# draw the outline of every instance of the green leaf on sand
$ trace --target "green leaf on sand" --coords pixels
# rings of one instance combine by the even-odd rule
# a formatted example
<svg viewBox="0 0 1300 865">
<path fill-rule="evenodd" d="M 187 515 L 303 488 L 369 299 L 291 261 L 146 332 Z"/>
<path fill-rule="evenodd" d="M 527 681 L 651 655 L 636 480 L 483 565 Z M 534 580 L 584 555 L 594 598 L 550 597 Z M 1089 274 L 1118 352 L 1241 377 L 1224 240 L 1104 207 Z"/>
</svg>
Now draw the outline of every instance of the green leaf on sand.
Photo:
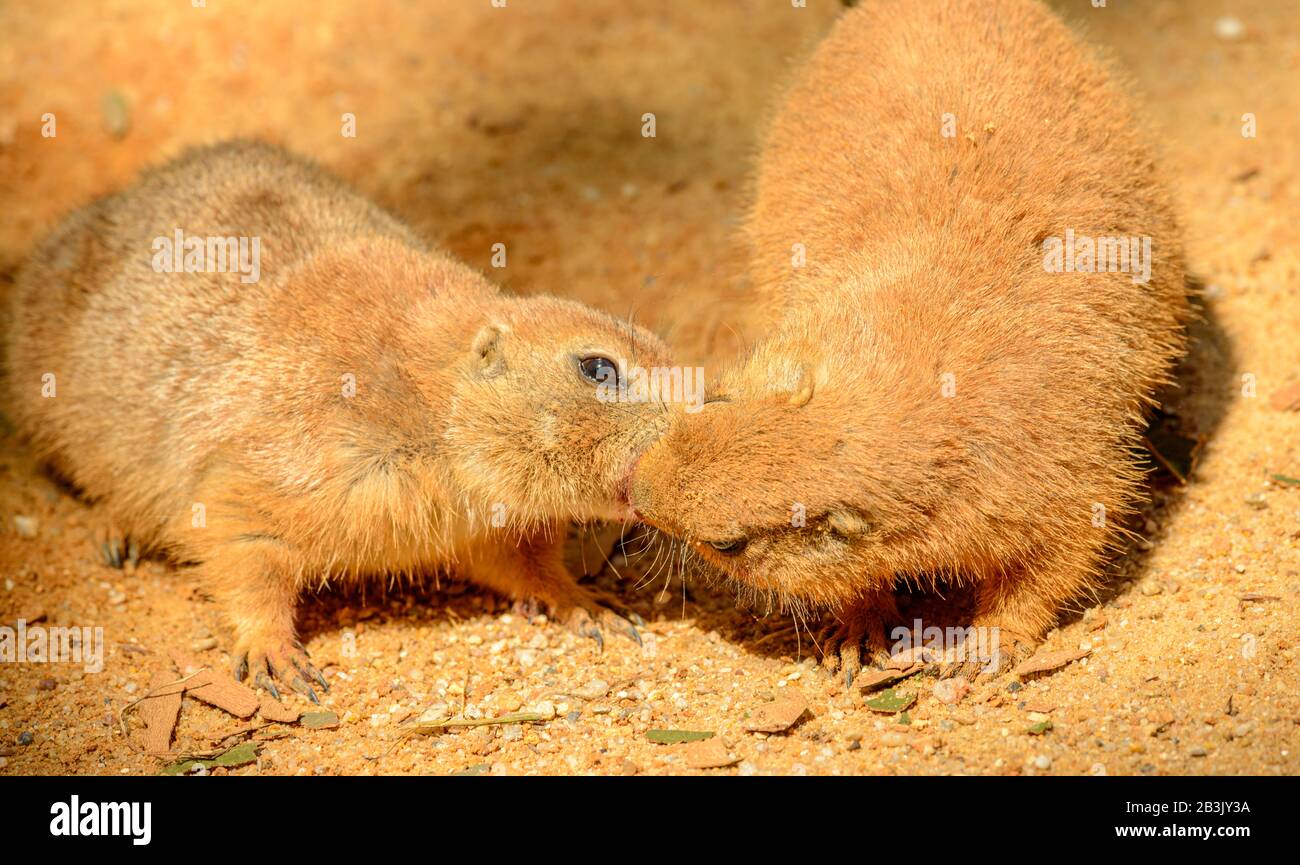
<svg viewBox="0 0 1300 865">
<path fill-rule="evenodd" d="M 478 719 L 448 718 L 425 721 L 417 721 L 416 725 L 412 728 L 415 732 L 426 733 L 449 728 L 462 727 L 475 727 L 491 725 L 503 725 L 531 723 L 546 723 L 547 717 L 537 713 L 529 712 L 518 712 L 510 714 L 491 718 Z"/>
<path fill-rule="evenodd" d="M 651 742 L 659 744 L 679 744 L 706 740 L 715 736 L 714 732 L 707 731 L 671 730 L 653 729 L 646 733 L 647 739 Z"/>
<path fill-rule="evenodd" d="M 299 718 L 299 723 L 306 727 L 316 729 L 327 729 L 339 727 L 339 719 L 336 713 L 328 711 L 306 712 Z"/>
<path fill-rule="evenodd" d="M 119 139 L 125 136 L 130 128 L 130 111 L 124 96 L 119 90 L 114 89 L 107 92 L 103 98 L 102 105 L 105 127 L 112 137 Z"/>
<path fill-rule="evenodd" d="M 917 696 L 913 693 L 900 693 L 891 688 L 886 690 L 869 700 L 865 701 L 865 706 L 871 710 L 885 713 L 896 714 L 905 711 L 915 702 Z"/>
<path fill-rule="evenodd" d="M 237 767 L 255 762 L 257 758 L 257 745 L 252 742 L 246 742 L 235 746 L 212 759 L 193 759 L 171 764 L 162 769 L 162 774 L 171 775 L 180 775 L 187 774 L 194 766 L 203 766 L 208 768 L 219 767 Z"/>
</svg>

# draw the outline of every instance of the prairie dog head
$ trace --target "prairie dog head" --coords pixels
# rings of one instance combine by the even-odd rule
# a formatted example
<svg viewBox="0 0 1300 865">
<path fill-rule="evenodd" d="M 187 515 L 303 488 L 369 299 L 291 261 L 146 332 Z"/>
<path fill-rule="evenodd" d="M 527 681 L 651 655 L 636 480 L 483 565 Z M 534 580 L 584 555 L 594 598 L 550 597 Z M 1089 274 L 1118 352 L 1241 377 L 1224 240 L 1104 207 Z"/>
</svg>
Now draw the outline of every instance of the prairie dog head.
<svg viewBox="0 0 1300 865">
<path fill-rule="evenodd" d="M 648 370 L 669 367 L 668 352 L 660 340 L 648 331 L 571 301 L 539 297 L 500 299 L 488 308 L 486 320 L 475 334 L 454 389 L 449 434 L 454 446 L 453 458 L 460 483 L 480 501 L 496 508 L 514 525 L 552 519 L 629 519 L 626 485 L 632 462 L 666 427 L 666 405 L 653 394 L 628 393 L 627 382 Z"/>
<path fill-rule="evenodd" d="M 915 562 L 908 545 L 927 528 L 926 515 L 939 484 L 928 473 L 932 441 L 917 435 L 916 425 L 903 419 L 915 408 L 874 370 L 842 362 L 844 358 L 873 356 L 857 328 L 837 326 L 783 333 L 758 346 L 747 358 L 724 373 L 698 414 L 674 412 L 665 434 L 638 460 L 630 486 L 630 500 L 636 516 L 682 542 L 746 592 L 757 597 L 832 607 L 873 586 L 891 584 L 899 562 Z"/>
</svg>

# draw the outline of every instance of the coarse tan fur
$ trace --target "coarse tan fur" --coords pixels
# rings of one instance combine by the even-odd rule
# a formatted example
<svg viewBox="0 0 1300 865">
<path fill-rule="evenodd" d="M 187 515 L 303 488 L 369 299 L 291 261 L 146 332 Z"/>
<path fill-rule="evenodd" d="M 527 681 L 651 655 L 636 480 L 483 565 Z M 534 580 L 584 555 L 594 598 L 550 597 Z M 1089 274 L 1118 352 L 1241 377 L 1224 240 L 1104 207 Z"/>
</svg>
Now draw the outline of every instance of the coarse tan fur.
<svg viewBox="0 0 1300 865">
<path fill-rule="evenodd" d="M 1144 412 L 1182 349 L 1187 306 L 1177 227 L 1135 115 L 1127 83 L 1046 8 L 1024 0 L 874 0 L 844 14 L 787 89 L 762 151 L 751 219 L 754 278 L 780 313 L 774 332 L 722 376 L 702 413 L 674 415 L 669 430 L 636 464 L 630 500 L 640 517 L 683 540 L 750 593 L 799 612 L 819 607 L 839 611 L 828 662 L 854 676 L 864 646 L 879 660 L 897 581 L 975 585 L 975 627 L 998 628 L 1001 661 L 1024 653 L 1052 626 L 1063 605 L 1093 590 L 1104 556 L 1142 484 L 1136 456 Z M 1047 272 L 1044 241 L 1071 230 L 1080 235 L 1152 237 L 1152 276 L 1144 285 L 1125 272 Z M 945 114 L 955 119 L 955 135 L 944 136 Z"/>
<path fill-rule="evenodd" d="M 298 594 L 342 578 L 417 576 L 449 569 L 524 602 L 537 602 L 576 629 L 599 639 L 599 623 L 635 630 L 597 604 L 564 567 L 560 550 L 570 520 L 627 518 L 625 484 L 632 459 L 660 430 L 663 408 L 650 402 L 608 404 L 579 372 L 579 358 L 593 355 L 666 366 L 665 350 L 655 336 L 571 301 L 506 296 L 477 273 L 422 243 L 407 228 L 313 165 L 270 146 L 235 141 L 191 152 L 72 215 L 34 254 L 14 287 L 6 387 L 13 416 L 40 456 L 105 508 L 132 542 L 193 563 L 233 624 L 238 671 L 275 691 L 276 677 L 310 696 L 307 677 L 323 684 L 294 637 L 293 614 Z M 157 272 L 154 238 L 171 238 L 178 227 L 189 237 L 257 236 L 261 246 L 261 281 L 245 284 L 235 272 Z"/>
</svg>

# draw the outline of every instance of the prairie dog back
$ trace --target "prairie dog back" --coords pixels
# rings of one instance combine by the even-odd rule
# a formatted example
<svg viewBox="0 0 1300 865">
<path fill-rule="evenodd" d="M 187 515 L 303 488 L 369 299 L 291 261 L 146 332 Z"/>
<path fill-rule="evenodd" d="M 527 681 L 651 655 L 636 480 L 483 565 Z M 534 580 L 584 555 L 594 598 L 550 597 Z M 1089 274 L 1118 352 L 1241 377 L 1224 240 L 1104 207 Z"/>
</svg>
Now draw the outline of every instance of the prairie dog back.
<svg viewBox="0 0 1300 865">
<path fill-rule="evenodd" d="M 284 275 L 320 251 L 368 237 L 419 250 L 424 246 L 406 228 L 312 165 L 266 145 L 240 142 L 191 153 L 148 173 L 127 190 L 79 210 L 37 248 L 12 292 L 8 387 L 18 425 L 29 431 L 38 452 L 95 498 L 114 493 L 126 511 L 119 513 L 143 542 L 153 531 L 146 513 L 174 513 L 188 491 L 157 480 L 193 476 L 226 419 L 210 409 L 208 392 L 193 389 L 198 370 L 210 383 L 235 389 L 262 382 L 274 371 L 251 369 L 262 335 L 249 326 L 260 313 L 295 300 Z M 224 270 L 172 274 L 155 270 L 155 260 L 185 267 L 186 250 L 174 247 L 178 228 L 186 239 L 233 238 L 258 245 L 258 280 L 246 283 L 235 259 Z M 111 477 L 66 464 L 62 455 L 71 449 L 87 452 L 78 466 L 112 466 Z M 38 384 L 48 374 L 55 397 L 44 395 Z"/>
<path fill-rule="evenodd" d="M 695 417 L 680 416 L 639 462 L 630 497 L 639 515 L 682 538 L 749 594 L 798 609 L 832 608 L 844 625 L 829 637 L 828 661 L 856 673 L 863 648 L 879 658 L 885 653 L 884 624 L 895 620 L 894 581 L 969 583 L 976 588 L 974 627 L 1000 635 L 1006 661 L 1031 648 L 1066 604 L 1091 590 L 1121 515 L 1133 508 L 1141 477 L 1134 457 L 1146 410 L 1181 352 L 1188 309 L 1178 228 L 1122 77 L 1041 4 L 1027 0 L 873 0 L 845 13 L 786 89 L 759 161 L 757 195 L 749 226 L 755 277 L 780 315 L 768 338 L 722 374 L 715 403 Z M 1127 268 L 1113 268 L 1097 245 L 1091 266 L 1052 266 L 1053 244 L 1076 236 L 1122 242 Z"/>
</svg>

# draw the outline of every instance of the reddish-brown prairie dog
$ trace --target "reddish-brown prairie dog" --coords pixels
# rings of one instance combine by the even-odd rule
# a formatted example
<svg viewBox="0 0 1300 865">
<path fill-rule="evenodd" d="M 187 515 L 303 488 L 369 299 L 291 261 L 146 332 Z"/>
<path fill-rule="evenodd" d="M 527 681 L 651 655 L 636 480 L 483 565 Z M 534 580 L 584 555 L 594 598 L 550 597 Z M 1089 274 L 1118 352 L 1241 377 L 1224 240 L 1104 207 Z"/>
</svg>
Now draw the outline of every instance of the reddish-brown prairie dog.
<svg viewBox="0 0 1300 865">
<path fill-rule="evenodd" d="M 1125 81 L 1047 9 L 1027 0 L 877 0 L 845 13 L 786 89 L 762 152 L 751 220 L 754 276 L 779 314 L 775 330 L 723 376 L 702 413 L 674 415 L 669 431 L 638 461 L 631 488 L 632 505 L 643 518 L 687 543 L 749 594 L 798 610 L 832 608 L 841 622 L 827 659 L 855 674 L 862 646 L 877 655 L 887 648 L 883 626 L 893 619 L 895 582 L 974 584 L 974 625 L 998 636 L 1003 662 L 1036 643 L 1066 603 L 1091 589 L 1120 517 L 1132 507 L 1141 479 L 1135 456 L 1145 409 L 1181 351 L 1187 309 L 1178 233 Z"/>
<path fill-rule="evenodd" d="M 565 570 L 560 550 L 570 519 L 623 519 L 628 465 L 656 433 L 663 410 L 653 402 L 605 403 L 596 388 L 628 364 L 667 365 L 664 348 L 654 335 L 567 300 L 505 296 L 478 274 L 419 241 L 405 227 L 314 166 L 271 146 L 236 142 L 194 151 L 145 175 L 128 189 L 76 212 L 37 249 L 15 283 L 6 367 L 9 408 L 39 455 L 102 506 L 133 542 L 193 563 L 233 624 L 238 672 L 275 691 L 276 678 L 313 697 L 308 679 L 324 684 L 295 637 L 293 614 L 299 592 L 345 578 L 415 575 L 449 569 L 519 600 L 537 601 L 570 626 L 599 639 L 601 622 L 636 635 L 628 623 L 608 612 Z"/>
</svg>

